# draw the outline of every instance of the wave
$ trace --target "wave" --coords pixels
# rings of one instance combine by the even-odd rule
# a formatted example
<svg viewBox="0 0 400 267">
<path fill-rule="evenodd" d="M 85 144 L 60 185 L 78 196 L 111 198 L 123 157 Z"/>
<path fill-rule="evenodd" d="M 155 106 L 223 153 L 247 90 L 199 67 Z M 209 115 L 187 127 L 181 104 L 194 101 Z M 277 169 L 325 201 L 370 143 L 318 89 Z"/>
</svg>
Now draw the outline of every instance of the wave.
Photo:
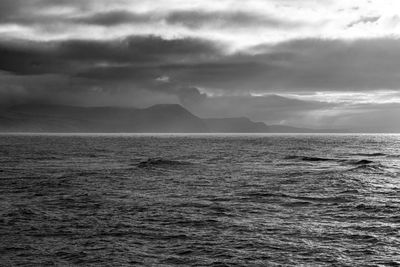
<svg viewBox="0 0 400 267">
<path fill-rule="evenodd" d="M 388 155 L 384 153 L 380 153 L 379 152 L 375 153 L 361 153 L 351 154 L 357 156 L 373 157 L 381 157 L 388 156 Z"/>
<path fill-rule="evenodd" d="M 377 157 L 377 155 L 385 155 L 385 157 L 389 157 L 385 154 L 381 153 L 369 153 L 370 157 L 364 156 L 366 158 L 359 158 L 359 156 L 351 158 L 331 158 L 327 157 L 325 158 L 321 157 L 307 156 L 303 156 L 291 155 L 284 158 L 290 160 L 308 162 L 317 165 L 322 164 L 325 162 L 332 163 L 338 166 L 345 167 L 345 172 L 354 172 L 374 174 L 382 174 L 390 176 L 398 176 L 400 169 L 396 166 L 390 166 L 384 165 L 381 161 L 371 156 L 374 155 Z M 290 161 L 285 163 L 290 164 Z"/>
<path fill-rule="evenodd" d="M 400 211 L 400 208 L 397 206 L 387 204 L 379 205 L 363 204 L 359 204 L 353 208 L 355 208 L 357 210 L 368 212 L 375 212 L 373 213 L 379 212 L 383 212 L 396 213 Z"/>
<path fill-rule="evenodd" d="M 287 202 L 282 204 L 283 206 L 290 207 L 299 207 L 312 205 L 314 203 L 307 201 L 294 201 L 292 202 Z"/>
<path fill-rule="evenodd" d="M 335 159 L 327 158 L 315 157 L 305 156 L 301 156 L 291 155 L 293 156 L 288 156 L 283 159 L 294 159 L 292 160 L 298 159 L 296 160 L 310 161 L 314 162 L 321 161 L 335 161 Z"/>
<path fill-rule="evenodd" d="M 33 160 L 37 161 L 40 160 L 47 161 L 58 160 L 62 159 L 61 157 L 57 156 L 49 156 L 43 155 L 33 156 L 32 155 L 24 157 L 25 160 Z"/>
<path fill-rule="evenodd" d="M 368 159 L 353 159 L 333 158 L 326 158 L 310 156 L 298 156 L 293 155 L 283 158 L 285 159 L 294 160 L 298 160 L 310 162 L 324 162 L 329 161 L 336 162 L 342 164 L 347 164 L 355 166 L 360 166 L 371 165 L 376 164 L 376 162 L 372 160 Z"/>
<path fill-rule="evenodd" d="M 382 173 L 387 173 L 387 167 L 381 164 L 379 164 L 373 163 L 375 164 L 370 163 L 362 164 L 358 164 L 356 163 L 354 168 L 350 169 L 350 171 L 354 171 L 369 172 L 377 173 L 375 172 Z"/>
<path fill-rule="evenodd" d="M 287 196 L 294 199 L 296 199 L 306 201 L 316 202 L 325 203 L 342 203 L 351 202 L 353 199 L 346 196 L 329 196 L 325 197 L 319 196 Z"/>
<path fill-rule="evenodd" d="M 245 196 L 255 198 L 253 197 L 262 198 L 276 198 L 287 199 L 296 200 L 293 202 L 289 202 L 284 205 L 308 205 L 312 203 L 344 203 L 353 201 L 352 197 L 339 195 L 329 196 L 324 196 L 296 195 L 292 195 L 283 193 L 263 192 L 248 192 Z"/>
<path fill-rule="evenodd" d="M 155 166 L 177 166 L 185 165 L 189 165 L 193 164 L 189 162 L 175 160 L 171 160 L 160 158 L 148 158 L 147 160 L 139 162 L 137 166 L 141 168 L 143 168 Z"/>
<path fill-rule="evenodd" d="M 353 160 L 347 161 L 350 163 L 348 164 L 354 165 L 358 165 L 356 166 L 363 165 L 368 165 L 374 163 L 374 161 L 365 159 L 360 160 L 352 161 Z"/>
</svg>

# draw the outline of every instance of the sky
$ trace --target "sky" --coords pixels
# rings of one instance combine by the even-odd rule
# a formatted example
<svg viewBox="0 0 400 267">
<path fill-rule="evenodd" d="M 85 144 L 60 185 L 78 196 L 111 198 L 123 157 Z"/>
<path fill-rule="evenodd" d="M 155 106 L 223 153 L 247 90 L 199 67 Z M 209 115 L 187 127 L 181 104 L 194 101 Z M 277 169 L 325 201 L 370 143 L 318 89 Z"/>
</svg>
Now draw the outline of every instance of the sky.
<svg viewBox="0 0 400 267">
<path fill-rule="evenodd" d="M 68 105 L 145 107 L 161 103 L 179 103 L 199 117 L 248 117 L 254 121 L 302 127 L 400 132 L 400 0 L 190 0 L 0 0 L 0 106 L 7 106 L 25 103 L 62 104 Z"/>
</svg>

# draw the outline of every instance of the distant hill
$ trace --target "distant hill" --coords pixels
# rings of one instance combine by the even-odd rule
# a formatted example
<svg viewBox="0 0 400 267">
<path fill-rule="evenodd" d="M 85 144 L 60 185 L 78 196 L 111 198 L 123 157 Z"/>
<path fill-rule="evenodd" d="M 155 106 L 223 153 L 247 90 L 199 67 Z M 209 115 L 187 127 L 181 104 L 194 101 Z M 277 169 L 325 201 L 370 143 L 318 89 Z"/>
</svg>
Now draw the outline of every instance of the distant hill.
<svg viewBox="0 0 400 267">
<path fill-rule="evenodd" d="M 211 132 L 226 133 L 325 133 L 338 132 L 340 131 L 329 129 L 318 129 L 300 128 L 288 126 L 278 125 L 267 125 L 262 122 L 254 122 L 249 119 L 245 117 L 239 118 L 233 118 L 211 119 L 204 119 L 204 121 Z"/>
<path fill-rule="evenodd" d="M 333 132 L 329 130 L 317 130 L 291 127 L 287 126 L 269 126 L 262 122 L 254 122 L 247 118 L 234 118 L 202 119 L 194 115 L 181 106 L 176 104 L 167 104 L 155 105 L 145 109 L 114 107 L 78 107 L 70 106 L 29 104 L 14 106 L 0 111 L 0 132 L 58 132 L 115 133 L 119 132 L 132 133 L 215 133 L 270 133 L 274 132 L 291 133 L 320 132 Z"/>
<path fill-rule="evenodd" d="M 42 105 L 22 105 L 9 108 L 0 113 L 0 131 L 13 132 L 100 132 L 108 133 L 117 132 L 146 132 L 150 133 L 163 132 L 167 133 L 176 132 L 207 132 L 208 130 L 203 120 L 195 116 L 179 105 L 157 105 L 143 109 L 111 107 L 80 107 L 64 106 Z"/>
</svg>

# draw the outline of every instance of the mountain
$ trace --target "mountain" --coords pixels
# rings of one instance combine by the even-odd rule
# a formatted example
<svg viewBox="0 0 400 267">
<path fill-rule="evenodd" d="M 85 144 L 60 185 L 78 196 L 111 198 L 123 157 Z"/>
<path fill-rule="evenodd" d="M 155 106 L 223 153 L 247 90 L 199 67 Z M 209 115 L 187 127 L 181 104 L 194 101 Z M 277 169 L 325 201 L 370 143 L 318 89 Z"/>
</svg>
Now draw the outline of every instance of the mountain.
<svg viewBox="0 0 400 267">
<path fill-rule="evenodd" d="M 247 118 L 212 118 L 202 119 L 194 115 L 181 106 L 176 104 L 167 104 L 155 105 L 145 109 L 114 107 L 83 107 L 52 105 L 27 104 L 29 105 L 20 105 L 0 110 L 0 132 L 58 132 L 115 133 L 119 132 L 132 133 L 223 133 L 300 133 L 323 132 L 333 132 L 330 130 L 317 130 L 284 126 L 269 126 L 262 122 L 254 122 Z"/>
<path fill-rule="evenodd" d="M 210 132 L 227 133 L 321 133 L 344 132 L 330 129 L 318 129 L 300 128 L 288 126 L 280 125 L 267 125 L 262 122 L 254 122 L 249 119 L 245 117 L 239 118 L 230 118 L 214 119 L 216 118 L 203 119 L 208 128 Z"/>
<path fill-rule="evenodd" d="M 195 116 L 179 105 L 156 105 L 145 109 L 110 107 L 79 107 L 47 105 L 23 105 L 11 107 L 0 112 L 0 131 L 7 132 L 102 132 L 108 133 L 117 132 L 138 132 L 147 133 L 190 132 L 207 132 L 208 130 L 203 120 Z"/>
</svg>

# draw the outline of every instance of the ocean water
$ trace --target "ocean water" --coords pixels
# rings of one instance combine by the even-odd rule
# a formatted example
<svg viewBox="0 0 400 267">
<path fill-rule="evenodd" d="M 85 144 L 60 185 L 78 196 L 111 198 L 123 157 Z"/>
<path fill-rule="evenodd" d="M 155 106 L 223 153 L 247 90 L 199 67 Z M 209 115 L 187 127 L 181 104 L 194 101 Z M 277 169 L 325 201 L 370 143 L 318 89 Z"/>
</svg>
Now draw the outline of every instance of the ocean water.
<svg viewBox="0 0 400 267">
<path fill-rule="evenodd" d="M 400 266 L 400 135 L 108 135 L 0 135 L 0 266 Z"/>
</svg>

